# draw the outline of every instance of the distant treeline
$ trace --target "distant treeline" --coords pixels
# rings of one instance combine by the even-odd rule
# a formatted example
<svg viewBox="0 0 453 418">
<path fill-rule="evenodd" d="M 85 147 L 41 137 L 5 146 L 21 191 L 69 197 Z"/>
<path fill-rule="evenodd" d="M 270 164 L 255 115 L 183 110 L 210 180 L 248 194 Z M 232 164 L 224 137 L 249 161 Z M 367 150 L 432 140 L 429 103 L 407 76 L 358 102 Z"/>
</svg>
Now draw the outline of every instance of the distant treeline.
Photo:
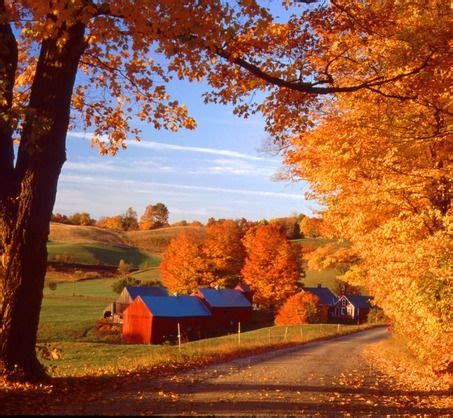
<svg viewBox="0 0 453 418">
<path fill-rule="evenodd" d="M 127 209 L 125 213 L 109 217 L 102 217 L 98 220 L 92 218 L 90 214 L 86 212 L 77 212 L 69 216 L 58 213 L 52 215 L 52 222 L 61 223 L 70 225 L 89 226 L 95 226 L 111 230 L 124 231 L 150 230 L 167 227 L 186 226 L 200 227 L 213 225 L 228 220 L 223 218 L 217 219 L 210 217 L 205 224 L 197 220 L 191 221 L 182 220 L 171 224 L 168 223 L 169 211 L 165 204 L 161 203 L 157 203 L 154 205 L 150 204 L 146 208 L 143 215 L 139 219 L 136 211 L 131 207 Z M 263 219 L 259 221 L 252 221 L 242 218 L 233 220 L 243 229 L 247 229 L 252 226 L 263 224 L 279 224 L 288 239 L 311 238 L 323 237 L 328 235 L 329 229 L 328 225 L 321 218 L 309 217 L 303 214 L 298 214 L 288 217 L 283 217 L 267 219 Z"/>
</svg>

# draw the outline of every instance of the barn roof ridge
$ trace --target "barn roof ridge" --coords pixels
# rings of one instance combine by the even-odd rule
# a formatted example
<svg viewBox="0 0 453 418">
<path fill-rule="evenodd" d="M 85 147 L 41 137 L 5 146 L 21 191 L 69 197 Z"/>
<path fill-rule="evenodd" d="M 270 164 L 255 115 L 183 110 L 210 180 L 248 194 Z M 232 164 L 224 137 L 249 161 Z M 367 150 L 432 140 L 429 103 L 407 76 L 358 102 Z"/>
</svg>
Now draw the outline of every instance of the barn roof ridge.
<svg viewBox="0 0 453 418">
<path fill-rule="evenodd" d="M 219 307 L 227 308 L 232 307 L 230 308 L 241 307 L 248 308 L 252 306 L 252 304 L 244 295 L 241 291 L 236 289 L 232 289 L 208 288 L 198 288 L 198 290 L 209 305 L 214 308 L 221 308 Z"/>
<path fill-rule="evenodd" d="M 130 286 L 124 286 L 131 297 L 132 301 L 133 300 L 138 296 L 156 296 L 160 297 L 164 296 L 168 296 L 168 293 L 166 289 L 162 286 L 132 286 L 128 285 Z"/>
<path fill-rule="evenodd" d="M 154 317 L 190 317 L 211 316 L 211 312 L 209 310 L 198 297 L 194 296 L 181 295 L 179 296 L 138 296 L 147 307 Z"/>
<path fill-rule="evenodd" d="M 326 305 L 334 305 L 338 300 L 338 298 L 329 288 L 325 287 L 303 287 L 302 290 L 313 294 L 319 297 L 320 301 L 321 304 Z"/>
</svg>

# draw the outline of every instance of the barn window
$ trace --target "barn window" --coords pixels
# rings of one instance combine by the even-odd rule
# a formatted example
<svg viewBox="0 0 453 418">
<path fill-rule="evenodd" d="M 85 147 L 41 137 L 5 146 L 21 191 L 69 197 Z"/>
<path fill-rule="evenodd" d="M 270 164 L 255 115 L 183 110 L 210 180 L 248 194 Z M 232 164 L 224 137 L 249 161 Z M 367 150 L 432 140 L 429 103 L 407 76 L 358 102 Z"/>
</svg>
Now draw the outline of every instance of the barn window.
<svg viewBox="0 0 453 418">
<path fill-rule="evenodd" d="M 341 315 L 345 315 L 346 313 L 346 308 L 342 307 L 341 310 Z"/>
<path fill-rule="evenodd" d="M 344 297 L 342 300 L 342 304 L 344 307 L 347 303 L 346 299 Z"/>
</svg>

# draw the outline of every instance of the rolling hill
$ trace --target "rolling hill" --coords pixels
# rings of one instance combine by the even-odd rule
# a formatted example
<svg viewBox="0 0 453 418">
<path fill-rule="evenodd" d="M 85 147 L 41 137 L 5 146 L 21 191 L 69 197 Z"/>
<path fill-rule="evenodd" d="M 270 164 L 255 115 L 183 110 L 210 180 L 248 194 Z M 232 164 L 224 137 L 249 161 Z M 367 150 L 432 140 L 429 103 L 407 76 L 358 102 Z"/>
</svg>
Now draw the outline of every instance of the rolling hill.
<svg viewBox="0 0 453 418">
<path fill-rule="evenodd" d="M 50 261 L 55 259 L 56 255 L 69 254 L 74 262 L 84 264 L 117 265 L 121 258 L 134 267 L 143 269 L 133 275 L 143 280 L 159 280 L 159 269 L 157 268 L 160 263 L 161 256 L 170 241 L 181 233 L 187 231 L 202 235 L 205 233 L 205 227 L 183 226 L 169 227 L 146 231 L 133 231 L 125 232 L 115 231 L 88 226 L 75 226 L 55 223 L 51 223 L 50 241 L 48 247 Z M 335 278 L 337 274 L 336 270 L 316 271 L 307 270 L 303 281 L 306 286 L 315 286 L 320 283 L 334 291 L 336 285 Z M 330 242 L 326 239 L 307 238 L 291 241 L 295 245 L 315 248 Z"/>
<path fill-rule="evenodd" d="M 58 223 L 52 223 L 50 225 L 50 230 L 49 241 L 76 244 L 85 243 L 83 244 L 94 243 L 118 246 L 128 246 L 121 235 L 121 233 L 92 226 L 83 226 L 69 225 Z"/>
<path fill-rule="evenodd" d="M 205 227 L 185 226 L 178 226 L 176 227 L 168 227 L 146 231 L 129 231 L 124 233 L 124 237 L 129 244 L 135 247 L 154 253 L 162 253 L 168 245 L 171 240 L 183 232 L 192 232 L 197 234 L 204 235 L 205 231 Z"/>
</svg>

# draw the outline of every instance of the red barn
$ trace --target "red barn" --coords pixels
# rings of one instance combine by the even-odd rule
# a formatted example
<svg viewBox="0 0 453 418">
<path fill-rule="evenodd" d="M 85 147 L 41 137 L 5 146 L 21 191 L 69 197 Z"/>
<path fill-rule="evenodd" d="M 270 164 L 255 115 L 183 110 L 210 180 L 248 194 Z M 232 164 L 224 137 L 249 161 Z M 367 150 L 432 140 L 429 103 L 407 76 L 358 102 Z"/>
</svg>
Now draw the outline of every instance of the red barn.
<svg viewBox="0 0 453 418">
<path fill-rule="evenodd" d="M 240 283 L 233 289 L 238 290 L 243 293 L 244 296 L 252 303 L 253 303 L 253 292 L 247 284 L 243 283 Z"/>
<path fill-rule="evenodd" d="M 242 324 L 249 322 L 251 319 L 253 309 L 252 304 L 241 291 L 234 289 L 204 288 L 200 288 L 193 294 L 200 298 L 206 305 L 212 313 L 212 317 L 213 331 L 224 329 L 232 330 L 236 330 L 239 322 Z"/>
<path fill-rule="evenodd" d="M 199 298 L 194 296 L 138 296 L 123 313 L 123 341 L 131 343 L 156 344 L 160 344 L 168 340 L 173 341 L 177 338 L 178 328 L 178 324 L 180 325 L 181 335 L 184 340 L 196 339 L 206 335 L 210 326 L 211 314 L 209 310 Z"/>
<path fill-rule="evenodd" d="M 108 305 L 104 311 L 103 318 L 113 318 L 117 317 L 122 318 L 123 311 L 128 307 L 137 296 L 168 296 L 168 293 L 166 289 L 160 286 L 125 286 L 120 294 L 117 299 L 117 300 Z"/>
</svg>

